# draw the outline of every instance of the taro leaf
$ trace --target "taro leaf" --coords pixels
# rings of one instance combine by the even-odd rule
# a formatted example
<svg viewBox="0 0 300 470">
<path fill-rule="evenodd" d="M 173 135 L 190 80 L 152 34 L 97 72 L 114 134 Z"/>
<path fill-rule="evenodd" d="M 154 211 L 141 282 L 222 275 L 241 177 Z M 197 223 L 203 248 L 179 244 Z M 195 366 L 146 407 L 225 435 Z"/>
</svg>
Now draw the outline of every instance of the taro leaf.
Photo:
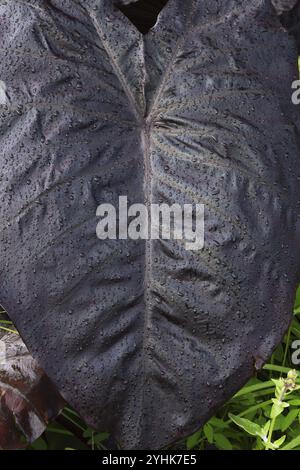
<svg viewBox="0 0 300 470">
<path fill-rule="evenodd" d="M 290 322 L 300 264 L 299 229 L 299 135 L 295 124 L 300 110 L 291 104 L 291 84 L 298 76 L 295 40 L 284 30 L 270 1 L 169 0 L 150 32 L 143 36 L 124 14 L 109 0 L 36 0 L 0 1 L 1 152 L 0 299 L 31 351 L 67 401 L 96 429 L 110 432 L 124 448 L 159 448 L 195 431 L 261 366 L 281 339 Z M 119 196 L 127 196 L 128 203 L 163 204 L 205 204 L 205 247 L 198 251 L 187 250 L 183 240 L 99 240 L 96 236 L 96 208 L 106 202 L 118 207 Z"/>
<path fill-rule="evenodd" d="M 47 424 L 50 420 L 54 419 L 64 406 L 64 401 L 55 389 L 53 385 L 34 359 L 30 355 L 25 345 L 19 336 L 10 332 L 0 339 L 0 449 L 19 449 L 24 447 L 39 437 L 43 432 Z"/>
</svg>

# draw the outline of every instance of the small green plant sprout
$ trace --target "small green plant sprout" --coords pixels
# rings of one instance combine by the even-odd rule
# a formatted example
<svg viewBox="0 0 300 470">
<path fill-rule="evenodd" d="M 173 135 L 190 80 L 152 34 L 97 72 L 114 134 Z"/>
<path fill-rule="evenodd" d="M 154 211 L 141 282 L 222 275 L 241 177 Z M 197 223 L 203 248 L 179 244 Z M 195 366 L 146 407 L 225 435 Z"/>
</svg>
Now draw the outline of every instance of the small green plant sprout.
<svg viewBox="0 0 300 470">
<path fill-rule="evenodd" d="M 285 378 L 271 379 L 275 386 L 275 397 L 271 401 L 272 405 L 270 411 L 267 421 L 259 424 L 238 416 L 229 413 L 230 419 L 238 426 L 251 435 L 257 437 L 257 450 L 286 450 L 300 446 L 300 436 L 284 446 L 283 445 L 286 439 L 286 433 L 274 440 L 273 441 L 273 436 L 276 424 L 280 416 L 285 421 L 290 415 L 283 415 L 285 409 L 289 408 L 290 404 L 287 400 L 290 394 L 300 389 L 300 385 L 297 384 L 298 375 L 296 370 L 290 370 Z M 291 416 L 296 420 L 295 414 L 291 412 Z M 282 430 L 282 426 L 278 428 Z"/>
</svg>

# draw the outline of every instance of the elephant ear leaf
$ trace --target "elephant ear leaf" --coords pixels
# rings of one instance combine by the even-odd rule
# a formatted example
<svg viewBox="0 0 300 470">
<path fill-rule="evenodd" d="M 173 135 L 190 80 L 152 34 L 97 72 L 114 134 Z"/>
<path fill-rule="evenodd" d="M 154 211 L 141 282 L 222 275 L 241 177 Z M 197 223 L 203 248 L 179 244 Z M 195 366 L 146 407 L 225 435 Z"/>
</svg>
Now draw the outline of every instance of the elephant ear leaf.
<svg viewBox="0 0 300 470">
<path fill-rule="evenodd" d="M 0 449 L 20 449 L 31 443 L 41 435 L 50 421 L 55 418 L 64 406 L 64 401 L 55 389 L 50 380 L 42 370 L 35 359 L 33 359 L 19 335 L 12 333 L 8 333 L 0 339 Z"/>
<path fill-rule="evenodd" d="M 291 37 L 279 26 L 271 2 L 251 1 L 169 0 L 152 28 L 144 36 L 120 10 L 121 4 L 138 8 L 138 3 L 109 0 L 14 0 L 0 4 L 0 300 L 32 354 L 63 396 L 91 427 L 110 432 L 123 448 L 155 449 L 166 446 L 199 428 L 259 368 L 280 341 L 289 324 L 300 265 L 298 218 L 299 187 L 299 139 L 292 122 L 291 83 L 297 70 Z M 182 238 L 127 236 L 98 238 L 99 206 L 114 209 L 113 222 L 119 221 L 120 196 L 128 202 L 128 210 L 140 205 L 149 212 L 162 203 L 168 210 L 176 204 L 205 207 L 205 242 L 202 250 L 201 234 L 189 250 Z"/>
</svg>

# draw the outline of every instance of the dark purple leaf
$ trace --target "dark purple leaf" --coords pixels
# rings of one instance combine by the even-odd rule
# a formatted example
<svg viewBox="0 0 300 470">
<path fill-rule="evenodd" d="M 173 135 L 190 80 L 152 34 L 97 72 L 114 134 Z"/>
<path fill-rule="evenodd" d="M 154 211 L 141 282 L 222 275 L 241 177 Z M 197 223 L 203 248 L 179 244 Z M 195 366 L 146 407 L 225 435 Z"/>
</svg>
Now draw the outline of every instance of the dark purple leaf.
<svg viewBox="0 0 300 470">
<path fill-rule="evenodd" d="M 45 429 L 48 422 L 55 418 L 64 406 L 64 402 L 48 378 L 28 352 L 27 348 L 19 336 L 10 332 L 0 339 L 0 449 L 19 449 L 27 445 L 39 437 Z"/>
<path fill-rule="evenodd" d="M 111 0 L 26 0 L 0 2 L 0 107 L 0 184 L 1 210 L 0 261 L 1 271 L 0 298 L 30 350 L 66 400 L 95 428 L 112 433 L 123 447 L 157 449 L 195 431 L 261 366 L 277 345 L 289 325 L 300 265 L 299 210 L 299 107 L 291 105 L 292 82 L 298 78 L 296 43 L 282 26 L 270 1 L 254 0 L 169 0 L 154 25 L 144 37 Z M 189 252 L 180 240 L 99 240 L 96 236 L 96 208 L 103 203 L 118 205 L 118 197 L 126 195 L 129 203 L 205 204 L 205 249 Z"/>
</svg>

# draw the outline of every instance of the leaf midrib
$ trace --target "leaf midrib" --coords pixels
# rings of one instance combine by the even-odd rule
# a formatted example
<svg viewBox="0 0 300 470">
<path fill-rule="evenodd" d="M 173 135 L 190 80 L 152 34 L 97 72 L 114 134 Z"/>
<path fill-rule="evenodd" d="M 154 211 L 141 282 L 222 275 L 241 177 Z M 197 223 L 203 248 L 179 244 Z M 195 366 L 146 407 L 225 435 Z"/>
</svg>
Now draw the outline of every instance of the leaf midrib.
<svg viewBox="0 0 300 470">
<path fill-rule="evenodd" d="M 112 64 L 114 70 L 124 90 L 141 130 L 144 141 L 144 148 L 142 148 L 145 169 L 144 182 L 144 188 L 145 200 L 148 210 L 152 200 L 151 181 L 151 174 L 152 172 L 150 159 L 151 147 L 150 139 L 151 137 L 151 128 L 156 116 L 155 116 L 157 105 L 164 90 L 167 81 L 171 73 L 179 51 L 183 43 L 186 39 L 185 33 L 188 31 L 196 4 L 194 1 L 185 25 L 184 29 L 179 36 L 171 58 L 162 76 L 152 101 L 149 107 L 149 111 L 145 117 L 141 112 L 125 76 L 114 58 L 112 49 L 107 42 L 103 38 L 104 34 L 98 19 L 93 12 L 89 12 L 94 27 Z M 142 366 L 142 394 L 141 398 L 142 408 L 145 401 L 146 364 L 145 355 L 146 347 L 149 339 L 146 333 L 149 331 L 149 307 L 147 291 L 149 290 L 148 282 L 149 282 L 152 263 L 152 247 L 151 240 L 147 239 L 145 242 L 145 256 L 144 279 L 144 302 L 145 304 L 144 315 L 143 336 L 141 348 Z M 140 38 L 145 44 L 145 37 L 141 34 Z M 146 69 L 146 64 L 144 60 L 144 69 Z M 144 431 L 140 427 L 140 434 Z M 142 412 L 139 418 L 141 420 Z"/>
</svg>

